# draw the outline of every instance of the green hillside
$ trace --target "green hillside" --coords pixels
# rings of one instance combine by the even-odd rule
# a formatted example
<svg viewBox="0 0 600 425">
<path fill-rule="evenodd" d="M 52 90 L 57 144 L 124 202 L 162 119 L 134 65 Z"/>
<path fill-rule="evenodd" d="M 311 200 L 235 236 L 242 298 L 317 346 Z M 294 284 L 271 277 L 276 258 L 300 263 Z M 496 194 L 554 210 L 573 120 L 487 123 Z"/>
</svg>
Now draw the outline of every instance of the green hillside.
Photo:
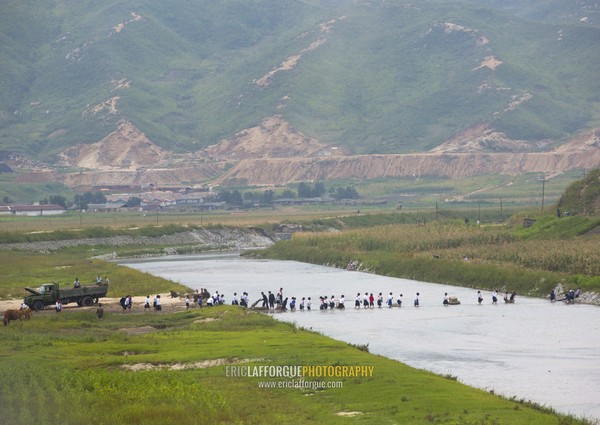
<svg viewBox="0 0 600 425">
<path fill-rule="evenodd" d="M 485 122 L 514 139 L 559 141 L 595 123 L 593 103 L 599 101 L 600 27 L 592 9 L 586 22 L 576 19 L 589 2 L 578 2 L 577 7 L 553 1 L 551 10 L 542 2 L 527 3 L 484 1 L 420 1 L 410 6 L 401 2 L 255 0 L 161 2 L 157 0 L 72 1 L 10 0 L 3 3 L 0 32 L 0 149 L 21 151 L 39 158 L 50 158 L 72 144 L 96 142 L 110 132 L 121 118 L 130 121 L 154 142 L 167 149 L 182 152 L 211 145 L 274 114 L 280 114 L 298 130 L 325 143 L 336 143 L 354 153 L 399 153 L 428 150 L 465 128 Z M 298 59 L 291 68 L 273 74 L 265 86 L 255 82 L 297 55 Z M 481 64 L 488 56 L 502 62 L 494 70 Z M 509 107 L 516 99 L 521 101 L 515 109 Z"/>
<path fill-rule="evenodd" d="M 568 186 L 558 202 L 558 207 L 563 211 L 581 215 L 596 215 L 600 214 L 600 169 L 595 169 L 586 174 L 585 177 L 572 183 Z"/>
</svg>

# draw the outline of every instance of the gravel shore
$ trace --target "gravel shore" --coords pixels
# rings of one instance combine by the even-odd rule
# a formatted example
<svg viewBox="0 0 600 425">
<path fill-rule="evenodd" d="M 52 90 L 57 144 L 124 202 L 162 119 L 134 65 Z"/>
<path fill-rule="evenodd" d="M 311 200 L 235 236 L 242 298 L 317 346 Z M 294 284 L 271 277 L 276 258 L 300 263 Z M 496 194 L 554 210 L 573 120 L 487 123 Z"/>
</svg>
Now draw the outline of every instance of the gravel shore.
<svg viewBox="0 0 600 425">
<path fill-rule="evenodd" d="M 120 298 L 105 298 L 99 299 L 105 314 L 153 314 L 170 313 L 178 311 L 184 311 L 186 308 L 184 296 L 172 298 L 169 293 L 160 294 L 162 310 L 157 312 L 152 309 L 144 312 L 145 296 L 140 296 L 132 297 L 132 308 L 126 311 L 124 311 L 119 302 Z M 94 305 L 90 307 L 80 307 L 75 303 L 64 305 L 61 313 L 55 313 L 53 306 L 47 306 L 44 310 L 37 312 L 34 311 L 34 316 L 39 315 L 46 316 L 58 314 L 69 314 L 69 312 L 89 312 L 90 315 L 95 315 L 98 305 Z M 0 313 L 10 309 L 19 309 L 23 299 L 8 300 L 0 301 Z M 198 308 L 192 301 L 191 308 Z"/>
</svg>

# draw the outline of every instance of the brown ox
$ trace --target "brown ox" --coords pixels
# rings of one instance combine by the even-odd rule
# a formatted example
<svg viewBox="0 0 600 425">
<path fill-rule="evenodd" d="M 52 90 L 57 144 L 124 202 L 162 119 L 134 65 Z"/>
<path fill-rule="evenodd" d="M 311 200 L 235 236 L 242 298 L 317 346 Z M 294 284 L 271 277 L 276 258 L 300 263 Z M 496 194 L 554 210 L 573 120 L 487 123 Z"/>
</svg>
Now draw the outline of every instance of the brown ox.
<svg viewBox="0 0 600 425">
<path fill-rule="evenodd" d="M 5 326 L 9 324 L 11 320 L 18 320 L 22 321 L 24 319 L 28 320 L 31 318 L 32 310 L 28 307 L 24 309 L 11 309 L 4 311 L 3 322 Z"/>
</svg>

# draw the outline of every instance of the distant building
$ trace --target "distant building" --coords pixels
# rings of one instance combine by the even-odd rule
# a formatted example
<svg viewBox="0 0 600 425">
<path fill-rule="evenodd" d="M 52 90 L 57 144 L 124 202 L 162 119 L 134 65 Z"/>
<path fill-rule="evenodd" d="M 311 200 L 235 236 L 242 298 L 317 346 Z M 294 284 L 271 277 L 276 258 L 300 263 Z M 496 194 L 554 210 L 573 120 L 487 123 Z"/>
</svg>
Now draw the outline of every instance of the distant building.
<svg viewBox="0 0 600 425">
<path fill-rule="evenodd" d="M 151 199 L 146 199 L 141 201 L 140 206 L 145 210 L 149 209 L 152 210 L 169 207 L 176 205 L 176 201 L 173 199 L 160 199 L 155 198 Z"/>
<path fill-rule="evenodd" d="M 16 215 L 29 216 L 41 216 L 58 215 L 62 214 L 66 211 L 65 208 L 59 205 L 51 204 L 44 204 L 42 205 L 9 205 L 8 207 L 12 214 Z"/>
<path fill-rule="evenodd" d="M 127 204 L 124 202 L 107 202 L 109 203 L 97 204 L 88 204 L 87 211 L 94 212 L 117 212 Z"/>
</svg>

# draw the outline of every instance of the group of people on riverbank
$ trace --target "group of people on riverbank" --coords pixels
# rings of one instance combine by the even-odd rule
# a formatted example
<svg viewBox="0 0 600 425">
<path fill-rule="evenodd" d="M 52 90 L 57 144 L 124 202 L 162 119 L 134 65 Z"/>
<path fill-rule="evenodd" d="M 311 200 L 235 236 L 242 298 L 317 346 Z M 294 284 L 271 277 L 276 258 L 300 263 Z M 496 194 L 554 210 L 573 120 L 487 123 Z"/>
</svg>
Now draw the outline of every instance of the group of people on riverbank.
<svg viewBox="0 0 600 425">
<path fill-rule="evenodd" d="M 161 298 L 160 293 L 154 296 L 152 302 L 150 296 L 151 295 L 147 295 L 144 301 L 144 312 L 155 310 L 153 311 L 161 311 L 162 309 Z M 133 300 L 130 294 L 120 298 L 119 303 L 121 306 L 124 313 L 132 310 L 133 304 Z"/>
<path fill-rule="evenodd" d="M 557 295 L 554 289 L 552 289 L 549 296 L 551 302 L 559 301 L 563 301 L 567 304 L 570 304 L 575 303 L 577 298 L 579 298 L 582 292 L 580 288 L 576 289 L 578 290 L 569 289 L 566 293 L 565 292 L 563 298 L 559 299 L 557 299 Z"/>
<path fill-rule="evenodd" d="M 243 292 L 239 298 L 236 291 L 231 298 L 231 305 L 238 305 L 242 307 L 271 311 L 291 310 L 309 311 L 313 310 L 313 301 L 311 297 L 298 297 L 294 296 L 288 297 L 284 296 L 282 287 L 277 292 L 269 291 L 262 291 L 258 300 L 250 305 L 248 292 Z M 358 292 L 354 298 L 354 309 L 367 309 L 401 307 L 405 298 L 401 292 L 396 296 L 391 292 L 385 296 L 381 291 L 377 294 L 369 292 Z M 212 295 L 204 288 L 194 294 L 194 303 L 201 307 L 209 307 L 226 304 L 226 298 L 224 294 L 217 291 Z M 345 309 L 347 300 L 344 294 L 337 297 L 335 295 L 318 297 L 318 303 L 314 307 L 320 310 L 337 309 Z M 445 306 L 460 304 L 457 298 L 444 293 L 441 304 Z M 505 293 L 504 299 L 505 303 L 515 303 L 517 292 Z M 491 304 L 497 304 L 499 299 L 498 291 L 493 291 L 491 297 Z M 417 291 L 413 300 L 413 306 L 419 307 L 421 294 Z M 482 304 L 484 300 L 481 291 L 477 291 L 477 304 Z M 188 295 L 185 300 L 186 309 L 190 308 L 191 301 Z"/>
</svg>

